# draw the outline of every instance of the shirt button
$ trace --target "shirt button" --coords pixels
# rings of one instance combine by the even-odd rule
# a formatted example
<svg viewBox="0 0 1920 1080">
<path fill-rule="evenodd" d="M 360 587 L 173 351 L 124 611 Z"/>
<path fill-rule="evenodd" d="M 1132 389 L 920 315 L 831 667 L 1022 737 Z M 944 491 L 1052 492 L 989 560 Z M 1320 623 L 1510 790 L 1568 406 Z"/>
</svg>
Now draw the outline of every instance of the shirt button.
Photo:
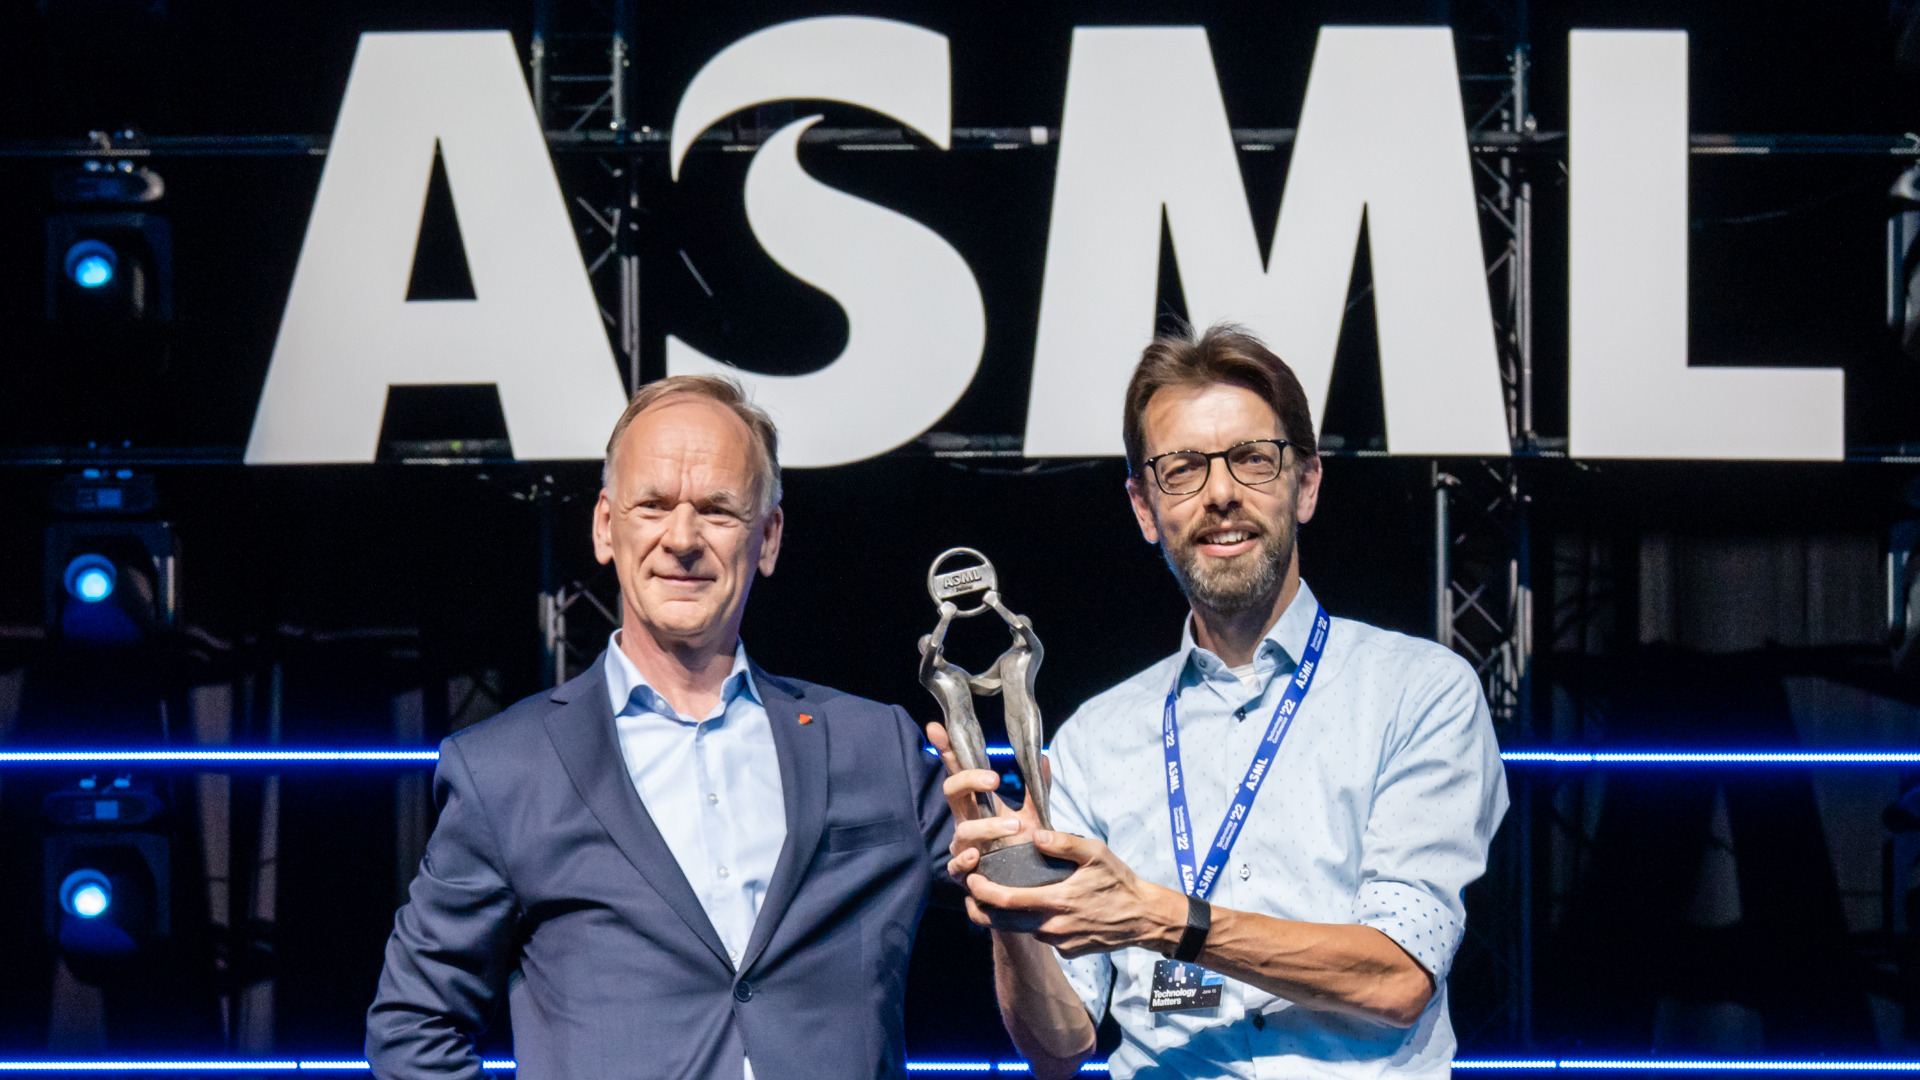
<svg viewBox="0 0 1920 1080">
<path fill-rule="evenodd" d="M 745 1003 L 753 997 L 753 989 L 747 981 L 741 980 L 734 985 L 733 996 L 737 1001 Z"/>
<path fill-rule="evenodd" d="M 723 865 L 717 868 L 717 875 L 722 879 L 729 877 L 730 873 L 729 869 Z"/>
<path fill-rule="evenodd" d="M 716 793 L 709 793 L 707 796 L 707 800 L 710 805 L 717 804 L 718 800 L 718 797 Z"/>
<path fill-rule="evenodd" d="M 1249 865 L 1243 863 L 1239 870 L 1239 877 L 1244 881 L 1249 879 L 1251 875 L 1251 870 Z"/>
<path fill-rule="evenodd" d="M 1251 1015 L 1250 1019 L 1254 1027 L 1259 1030 L 1264 1030 L 1265 1024 L 1264 1014 L 1257 1012 Z"/>
</svg>

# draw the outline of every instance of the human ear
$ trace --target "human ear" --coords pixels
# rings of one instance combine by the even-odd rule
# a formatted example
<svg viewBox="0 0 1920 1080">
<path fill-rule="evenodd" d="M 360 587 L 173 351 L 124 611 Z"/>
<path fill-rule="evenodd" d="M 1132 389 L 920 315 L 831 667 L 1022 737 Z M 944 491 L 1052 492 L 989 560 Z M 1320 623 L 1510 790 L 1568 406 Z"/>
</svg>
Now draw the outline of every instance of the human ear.
<svg viewBox="0 0 1920 1080">
<path fill-rule="evenodd" d="M 1159 544 L 1159 532 L 1149 496 L 1138 477 L 1130 477 L 1126 482 L 1126 488 L 1131 506 L 1144 539 L 1151 544 Z"/>
<path fill-rule="evenodd" d="M 598 563 L 605 565 L 614 558 L 614 550 L 612 542 L 612 507 L 608 489 L 602 488 L 595 506 L 592 527 L 592 535 L 595 557 Z"/>
<path fill-rule="evenodd" d="M 776 505 L 767 515 L 762 525 L 761 548 L 758 563 L 759 573 L 763 576 L 771 576 L 776 564 L 784 528 L 784 509 Z"/>
<path fill-rule="evenodd" d="M 1320 459 L 1317 454 L 1304 460 L 1300 465 L 1296 499 L 1296 521 L 1303 525 L 1312 519 L 1317 505 L 1317 499 L 1323 474 Z"/>
</svg>

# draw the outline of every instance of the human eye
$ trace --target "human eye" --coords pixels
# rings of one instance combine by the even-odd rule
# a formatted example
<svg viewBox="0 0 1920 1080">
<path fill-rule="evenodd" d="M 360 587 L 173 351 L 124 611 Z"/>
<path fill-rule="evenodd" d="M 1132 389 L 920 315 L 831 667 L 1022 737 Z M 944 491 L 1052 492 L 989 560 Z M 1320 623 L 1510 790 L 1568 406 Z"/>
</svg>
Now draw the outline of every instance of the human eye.
<svg viewBox="0 0 1920 1080">
<path fill-rule="evenodd" d="M 1233 464 L 1259 468 L 1272 468 L 1276 460 L 1269 443 L 1257 442 L 1236 447 L 1229 457 Z"/>
<path fill-rule="evenodd" d="M 747 516 L 745 510 L 731 499 L 714 499 L 703 502 L 696 507 L 697 512 L 710 523 L 718 525 L 733 525 L 745 521 Z"/>
<path fill-rule="evenodd" d="M 1183 482 L 1191 482 L 1200 467 L 1195 461 L 1196 455 L 1188 454 L 1180 454 L 1163 459 L 1160 463 L 1160 474 L 1165 482 L 1178 485 Z"/>
</svg>

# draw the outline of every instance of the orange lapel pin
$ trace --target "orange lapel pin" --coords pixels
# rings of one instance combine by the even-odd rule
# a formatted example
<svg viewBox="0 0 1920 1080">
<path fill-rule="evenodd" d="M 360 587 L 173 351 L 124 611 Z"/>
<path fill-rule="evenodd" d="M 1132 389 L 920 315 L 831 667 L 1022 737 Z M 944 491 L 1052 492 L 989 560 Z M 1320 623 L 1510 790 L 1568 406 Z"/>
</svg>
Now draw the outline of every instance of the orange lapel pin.
<svg viewBox="0 0 1920 1080">
<path fill-rule="evenodd" d="M 798 713 L 798 722 L 803 725 L 810 724 L 813 720 L 812 715 L 807 713 Z"/>
</svg>

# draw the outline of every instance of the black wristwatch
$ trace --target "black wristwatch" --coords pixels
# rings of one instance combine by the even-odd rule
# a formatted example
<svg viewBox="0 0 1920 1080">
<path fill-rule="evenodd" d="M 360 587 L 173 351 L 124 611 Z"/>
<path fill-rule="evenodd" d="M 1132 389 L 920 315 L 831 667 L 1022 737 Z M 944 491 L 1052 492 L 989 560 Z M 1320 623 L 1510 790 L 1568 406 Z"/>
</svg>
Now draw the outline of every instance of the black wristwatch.
<svg viewBox="0 0 1920 1080">
<path fill-rule="evenodd" d="M 1196 960 L 1204 946 L 1211 926 L 1211 909 L 1207 901 L 1197 896 L 1188 895 L 1187 926 L 1171 958 L 1176 961 L 1190 963 Z"/>
</svg>

